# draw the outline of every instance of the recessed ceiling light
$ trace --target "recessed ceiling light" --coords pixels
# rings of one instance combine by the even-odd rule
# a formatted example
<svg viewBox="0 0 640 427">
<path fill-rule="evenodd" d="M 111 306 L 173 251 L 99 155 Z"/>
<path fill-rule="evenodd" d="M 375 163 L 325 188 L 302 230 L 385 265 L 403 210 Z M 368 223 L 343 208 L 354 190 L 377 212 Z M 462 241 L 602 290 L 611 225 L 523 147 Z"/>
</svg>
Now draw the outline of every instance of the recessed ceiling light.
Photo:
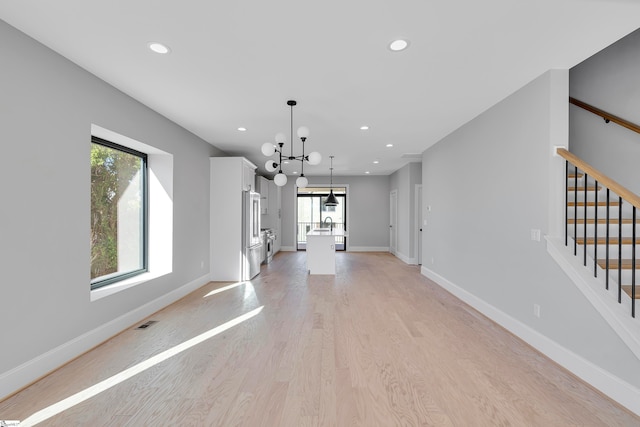
<svg viewBox="0 0 640 427">
<path fill-rule="evenodd" d="M 149 44 L 148 42 L 148 47 L 153 51 L 159 54 L 166 54 L 170 52 L 170 48 L 165 45 L 161 43 L 155 42 L 150 42 Z"/>
<path fill-rule="evenodd" d="M 365 126 L 361 126 L 360 129 L 361 130 L 369 130 L 369 126 L 363 125 Z"/>
<path fill-rule="evenodd" d="M 389 44 L 389 49 L 393 51 L 401 51 L 407 48 L 409 44 L 410 43 L 406 40 L 402 39 L 398 39 L 393 41 Z"/>
<path fill-rule="evenodd" d="M 283 161 L 283 164 L 289 164 L 289 162 L 290 161 L 287 160 Z"/>
<path fill-rule="evenodd" d="M 245 132 L 247 129 L 244 127 L 238 127 L 237 130 L 241 132 Z"/>
<path fill-rule="evenodd" d="M 295 175 L 296 175 L 299 173 L 296 171 L 291 172 Z"/>
<path fill-rule="evenodd" d="M 378 164 L 381 163 L 377 160 L 374 160 L 373 162 L 374 164 Z"/>
<path fill-rule="evenodd" d="M 370 171 L 365 171 L 365 174 L 370 174 Z"/>
<path fill-rule="evenodd" d="M 386 144 L 386 147 L 389 148 L 393 147 L 393 144 L 389 143 L 390 144 Z"/>
</svg>

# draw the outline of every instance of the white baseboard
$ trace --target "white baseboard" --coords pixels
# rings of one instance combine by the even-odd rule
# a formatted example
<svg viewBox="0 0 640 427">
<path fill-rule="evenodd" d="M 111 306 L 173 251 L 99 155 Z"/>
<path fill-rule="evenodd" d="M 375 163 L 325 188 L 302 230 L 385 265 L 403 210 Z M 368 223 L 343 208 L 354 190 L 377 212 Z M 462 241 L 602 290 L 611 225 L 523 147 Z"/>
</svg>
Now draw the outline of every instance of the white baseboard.
<svg viewBox="0 0 640 427">
<path fill-rule="evenodd" d="M 393 254 L 395 255 L 395 256 L 407 264 L 414 265 L 418 264 L 416 258 L 411 258 L 405 255 L 400 252 L 397 252 Z"/>
<path fill-rule="evenodd" d="M 292 246 L 281 246 L 280 251 L 287 252 L 293 252 L 297 251 L 296 247 Z"/>
<path fill-rule="evenodd" d="M 347 251 L 350 252 L 389 252 L 389 247 L 357 246 L 348 246 Z"/>
<path fill-rule="evenodd" d="M 607 291 L 603 277 L 607 274 L 600 269 L 599 279 L 595 279 L 593 275 L 593 260 L 588 259 L 588 268 L 584 267 L 581 252 L 576 256 L 564 246 L 564 239 L 558 238 L 546 237 L 547 243 L 547 251 L 604 319 L 619 336 L 640 361 L 640 319 L 631 317 L 631 299 L 626 293 L 622 292 L 622 304 L 617 302 L 617 286 L 611 286 Z"/>
<path fill-rule="evenodd" d="M 640 416 L 640 389 L 624 381 L 562 346 L 493 306 L 434 272 L 423 266 L 421 269 L 421 273 L 452 294 L 509 331 L 560 365 L 636 414 Z"/>
<path fill-rule="evenodd" d="M 206 274 L 134 310 L 124 314 L 55 348 L 32 359 L 10 370 L 0 374 L 0 401 L 27 386 L 126 329 L 145 318 L 178 300 L 209 282 L 209 274 Z"/>
</svg>

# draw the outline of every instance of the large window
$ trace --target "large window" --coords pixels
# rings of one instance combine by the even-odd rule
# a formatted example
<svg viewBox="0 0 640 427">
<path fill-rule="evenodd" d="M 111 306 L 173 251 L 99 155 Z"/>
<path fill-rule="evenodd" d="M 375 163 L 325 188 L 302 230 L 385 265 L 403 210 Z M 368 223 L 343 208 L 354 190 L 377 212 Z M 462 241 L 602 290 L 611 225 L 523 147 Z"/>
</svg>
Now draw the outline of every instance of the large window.
<svg viewBox="0 0 640 427">
<path fill-rule="evenodd" d="M 94 136 L 91 145 L 91 290 L 147 271 L 147 155 L 137 151 Z"/>
</svg>

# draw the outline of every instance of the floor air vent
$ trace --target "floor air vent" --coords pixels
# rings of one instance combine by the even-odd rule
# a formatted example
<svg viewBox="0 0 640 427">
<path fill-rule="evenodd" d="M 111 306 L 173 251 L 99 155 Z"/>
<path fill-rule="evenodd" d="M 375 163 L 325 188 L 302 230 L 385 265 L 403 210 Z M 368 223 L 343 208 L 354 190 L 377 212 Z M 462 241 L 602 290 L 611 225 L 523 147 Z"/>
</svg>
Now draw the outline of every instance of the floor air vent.
<svg viewBox="0 0 640 427">
<path fill-rule="evenodd" d="M 157 323 L 157 321 L 151 320 L 142 324 L 136 328 L 134 329 L 145 329 L 151 326 L 156 323 Z"/>
</svg>

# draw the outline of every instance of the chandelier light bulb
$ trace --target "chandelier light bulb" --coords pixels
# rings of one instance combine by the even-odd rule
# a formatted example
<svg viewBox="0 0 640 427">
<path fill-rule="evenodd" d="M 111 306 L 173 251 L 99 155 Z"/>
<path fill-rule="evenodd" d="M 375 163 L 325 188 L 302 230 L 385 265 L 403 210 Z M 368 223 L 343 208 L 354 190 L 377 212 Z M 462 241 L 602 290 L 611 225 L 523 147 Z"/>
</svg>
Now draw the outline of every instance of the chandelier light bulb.
<svg viewBox="0 0 640 427">
<path fill-rule="evenodd" d="M 286 141 L 286 136 L 284 133 L 280 132 L 276 134 L 275 139 L 276 143 L 280 144 L 281 143 L 285 143 Z"/>
<path fill-rule="evenodd" d="M 306 188 L 308 185 L 308 180 L 306 177 L 302 176 L 301 176 L 297 178 L 296 182 L 296 186 L 300 188 Z"/>
<path fill-rule="evenodd" d="M 309 128 L 306 127 L 306 126 L 302 126 L 298 128 L 297 133 L 297 134 L 299 138 L 308 138 L 310 133 Z"/>
<path fill-rule="evenodd" d="M 271 143 L 267 142 L 262 145 L 261 150 L 264 156 L 272 156 L 275 152 L 275 146 Z"/>
<path fill-rule="evenodd" d="M 276 174 L 274 178 L 274 181 L 277 186 L 281 187 L 287 184 L 287 177 L 284 173 L 280 172 L 281 173 Z"/>
<path fill-rule="evenodd" d="M 265 163 L 265 169 L 269 172 L 275 172 L 277 168 L 277 163 L 270 159 Z"/>
<path fill-rule="evenodd" d="M 308 156 L 308 163 L 311 165 L 318 165 L 322 161 L 322 157 L 320 153 L 318 152 L 311 152 Z"/>
</svg>

